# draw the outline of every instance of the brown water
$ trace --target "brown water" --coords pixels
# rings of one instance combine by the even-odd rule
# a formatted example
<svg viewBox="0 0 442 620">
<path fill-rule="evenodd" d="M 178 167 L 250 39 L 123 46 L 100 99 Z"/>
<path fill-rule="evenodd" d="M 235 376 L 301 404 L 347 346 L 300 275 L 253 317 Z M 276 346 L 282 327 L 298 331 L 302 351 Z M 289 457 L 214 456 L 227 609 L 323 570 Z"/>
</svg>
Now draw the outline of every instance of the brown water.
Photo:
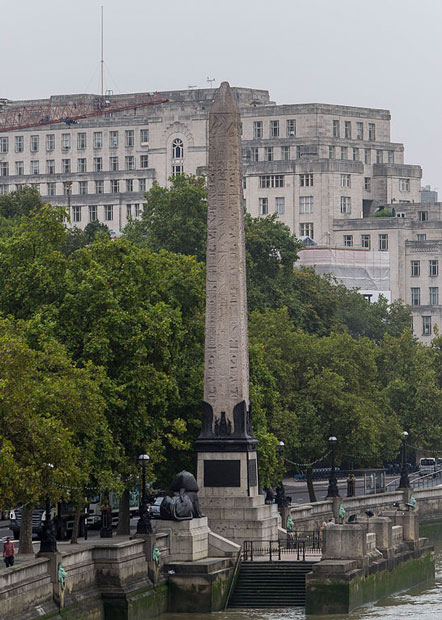
<svg viewBox="0 0 442 620">
<path fill-rule="evenodd" d="M 434 582 L 384 599 L 376 604 L 359 609 L 348 615 L 321 616 L 321 620 L 369 620 L 373 619 L 392 620 L 408 619 L 413 620 L 442 620 L 442 547 L 438 545 L 436 560 L 436 578 Z M 304 609 L 298 608 L 286 608 L 271 610 L 241 610 L 235 609 L 209 614 L 165 614 L 161 616 L 161 620 L 306 620 Z M 308 616 L 308 620 L 316 620 L 318 616 Z"/>
</svg>

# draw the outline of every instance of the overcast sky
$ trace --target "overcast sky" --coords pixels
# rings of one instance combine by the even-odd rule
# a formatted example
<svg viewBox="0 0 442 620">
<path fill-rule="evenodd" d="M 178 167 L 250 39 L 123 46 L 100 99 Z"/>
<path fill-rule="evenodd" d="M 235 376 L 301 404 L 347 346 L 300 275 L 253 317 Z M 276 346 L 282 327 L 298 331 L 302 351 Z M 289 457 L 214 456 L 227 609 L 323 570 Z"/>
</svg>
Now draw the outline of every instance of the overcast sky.
<svg viewBox="0 0 442 620">
<path fill-rule="evenodd" d="M 298 103 L 317 102 L 385 108 L 392 112 L 392 140 L 405 143 L 405 162 L 423 166 L 423 182 L 439 189 L 442 198 L 442 171 L 440 163 L 442 140 L 441 96 L 442 92 L 442 0 L 63 0 L 0 0 L 0 97 L 15 99 L 43 97 L 62 93 L 99 92 L 100 28 L 100 5 L 104 6 L 105 38 L 105 87 L 116 93 L 186 88 L 190 85 L 208 87 L 207 78 L 215 78 L 214 86 L 227 79 L 232 85 L 268 89 L 273 100 L 279 103 Z"/>
</svg>

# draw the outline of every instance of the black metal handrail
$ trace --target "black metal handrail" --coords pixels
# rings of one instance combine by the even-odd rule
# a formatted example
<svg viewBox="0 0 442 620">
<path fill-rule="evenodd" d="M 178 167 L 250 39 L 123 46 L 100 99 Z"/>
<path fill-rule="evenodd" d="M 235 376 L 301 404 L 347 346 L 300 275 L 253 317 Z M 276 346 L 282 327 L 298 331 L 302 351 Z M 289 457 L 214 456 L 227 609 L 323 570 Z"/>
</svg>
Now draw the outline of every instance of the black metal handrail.
<svg viewBox="0 0 442 620">
<path fill-rule="evenodd" d="M 283 555 L 288 554 L 295 554 L 296 560 L 305 561 L 307 554 L 321 555 L 322 551 L 322 544 L 319 530 L 307 532 L 288 532 L 285 540 L 252 541 L 244 541 L 243 545 L 242 560 L 244 562 L 265 561 L 281 561 Z"/>
</svg>

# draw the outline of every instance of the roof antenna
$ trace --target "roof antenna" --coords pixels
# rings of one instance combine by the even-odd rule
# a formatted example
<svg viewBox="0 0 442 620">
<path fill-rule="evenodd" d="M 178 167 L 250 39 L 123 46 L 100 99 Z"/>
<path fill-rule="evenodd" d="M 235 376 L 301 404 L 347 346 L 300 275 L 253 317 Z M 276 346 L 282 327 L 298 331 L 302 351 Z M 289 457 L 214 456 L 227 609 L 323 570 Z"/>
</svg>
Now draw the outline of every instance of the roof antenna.
<svg viewBox="0 0 442 620">
<path fill-rule="evenodd" d="M 103 8 L 103 4 L 101 7 L 101 59 L 100 63 L 101 69 L 101 95 L 103 98 L 104 94 L 104 27 Z"/>
<path fill-rule="evenodd" d="M 209 84 L 211 89 L 212 87 L 213 89 L 213 82 L 214 82 L 217 80 L 214 78 L 207 77 L 207 81 Z"/>
</svg>

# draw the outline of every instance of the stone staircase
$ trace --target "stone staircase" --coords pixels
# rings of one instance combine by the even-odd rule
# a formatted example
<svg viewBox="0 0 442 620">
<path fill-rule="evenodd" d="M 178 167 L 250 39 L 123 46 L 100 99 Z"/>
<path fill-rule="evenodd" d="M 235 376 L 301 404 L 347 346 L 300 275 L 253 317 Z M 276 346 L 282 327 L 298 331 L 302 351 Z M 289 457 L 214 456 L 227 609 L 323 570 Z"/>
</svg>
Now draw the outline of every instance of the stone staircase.
<svg viewBox="0 0 442 620">
<path fill-rule="evenodd" d="M 267 607 L 274 608 L 300 606 L 305 606 L 305 575 L 312 570 L 313 562 L 282 561 L 278 562 L 242 562 L 234 591 L 228 607 L 239 607 L 260 608 Z"/>
</svg>

